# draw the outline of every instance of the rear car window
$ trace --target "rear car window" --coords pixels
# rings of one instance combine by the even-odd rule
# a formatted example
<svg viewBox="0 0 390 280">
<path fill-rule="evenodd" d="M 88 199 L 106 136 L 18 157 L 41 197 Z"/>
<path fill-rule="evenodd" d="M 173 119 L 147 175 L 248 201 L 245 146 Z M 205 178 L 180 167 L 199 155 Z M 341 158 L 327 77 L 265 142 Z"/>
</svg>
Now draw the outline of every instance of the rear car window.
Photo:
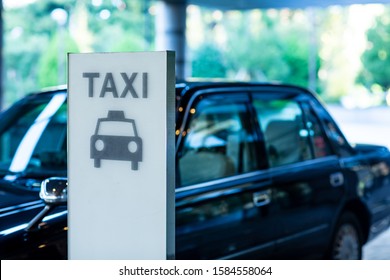
<svg viewBox="0 0 390 280">
<path fill-rule="evenodd" d="M 304 127 L 303 116 L 300 106 L 294 100 L 267 100 L 255 99 L 253 103 L 257 113 L 260 124 L 264 137 L 270 167 L 294 163 L 309 159 L 311 158 L 307 132 Z"/>
<path fill-rule="evenodd" d="M 331 150 L 318 119 L 309 107 L 304 106 L 305 110 L 299 102 L 292 98 L 275 97 L 271 98 L 259 94 L 254 97 L 253 102 L 264 138 L 268 161 L 270 167 L 275 167 L 304 161 L 317 158 L 325 157 L 331 154 Z"/>
<path fill-rule="evenodd" d="M 255 150 L 254 138 L 249 115 L 248 104 L 235 100 L 229 100 L 229 98 L 203 98 L 196 106 L 190 110 L 191 117 L 187 126 L 184 142 L 178 155 L 178 166 L 180 182 L 182 186 L 199 183 L 252 171 L 257 169 L 257 162 Z"/>
</svg>

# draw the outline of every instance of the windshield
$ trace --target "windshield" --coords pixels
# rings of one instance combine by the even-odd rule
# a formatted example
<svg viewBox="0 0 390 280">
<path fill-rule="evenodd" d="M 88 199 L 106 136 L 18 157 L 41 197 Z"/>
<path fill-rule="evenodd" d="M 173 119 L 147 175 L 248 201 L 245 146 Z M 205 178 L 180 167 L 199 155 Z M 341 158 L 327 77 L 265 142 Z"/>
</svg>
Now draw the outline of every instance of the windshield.
<svg viewBox="0 0 390 280">
<path fill-rule="evenodd" d="M 53 95 L 43 95 L 34 97 L 30 97 L 18 103 L 2 114 L 2 121 L 0 127 L 0 169 L 4 174 L 27 173 L 42 173 L 61 170 L 66 171 L 66 153 L 67 119 L 66 94 L 63 92 Z"/>
<path fill-rule="evenodd" d="M 113 121 L 101 120 L 103 121 L 99 121 L 97 132 L 98 135 L 123 136 L 137 136 L 134 127 L 134 122 L 130 121 Z"/>
</svg>

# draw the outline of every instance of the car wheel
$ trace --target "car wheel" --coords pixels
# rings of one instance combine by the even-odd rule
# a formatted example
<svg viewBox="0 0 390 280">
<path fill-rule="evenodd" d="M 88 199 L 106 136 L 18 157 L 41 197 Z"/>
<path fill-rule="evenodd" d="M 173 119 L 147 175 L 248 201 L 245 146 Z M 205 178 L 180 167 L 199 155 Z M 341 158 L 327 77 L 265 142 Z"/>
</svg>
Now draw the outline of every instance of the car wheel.
<svg viewBox="0 0 390 280">
<path fill-rule="evenodd" d="M 138 170 L 138 162 L 136 161 L 132 161 L 131 166 L 132 170 Z"/>
<path fill-rule="evenodd" d="M 94 167 L 96 168 L 100 168 L 101 164 L 101 160 L 99 159 L 94 159 Z"/>
<path fill-rule="evenodd" d="M 354 260 L 361 259 L 362 255 L 362 234 L 361 229 L 359 223 L 356 218 L 352 213 L 346 212 L 341 217 L 337 225 L 332 241 L 330 248 L 330 253 L 329 258 L 336 260 Z"/>
</svg>

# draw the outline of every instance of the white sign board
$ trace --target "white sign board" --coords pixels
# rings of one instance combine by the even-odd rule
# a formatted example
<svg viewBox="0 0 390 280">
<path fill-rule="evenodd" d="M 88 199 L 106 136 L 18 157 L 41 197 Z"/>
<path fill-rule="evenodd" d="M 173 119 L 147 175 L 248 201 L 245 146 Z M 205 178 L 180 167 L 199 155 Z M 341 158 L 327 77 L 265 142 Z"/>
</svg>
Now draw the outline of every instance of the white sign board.
<svg viewBox="0 0 390 280">
<path fill-rule="evenodd" d="M 68 219 L 69 229 L 68 242 L 70 259 L 168 259 L 174 256 L 174 161 L 175 85 L 174 52 L 162 52 L 68 54 L 68 174 L 69 186 Z"/>
</svg>

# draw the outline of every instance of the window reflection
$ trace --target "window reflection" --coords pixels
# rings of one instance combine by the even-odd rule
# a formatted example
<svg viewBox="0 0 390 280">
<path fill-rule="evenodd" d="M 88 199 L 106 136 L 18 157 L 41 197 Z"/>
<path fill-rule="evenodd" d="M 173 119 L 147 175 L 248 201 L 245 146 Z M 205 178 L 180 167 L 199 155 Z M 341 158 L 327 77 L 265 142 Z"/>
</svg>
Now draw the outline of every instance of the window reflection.
<svg viewBox="0 0 390 280">
<path fill-rule="evenodd" d="M 16 114 L 15 118 L 10 122 L 11 126 L 3 130 L 0 136 L 0 147 L 1 169 L 16 173 L 28 170 L 38 172 L 42 169 L 49 168 L 66 168 L 66 127 L 67 111 L 65 102 L 66 100 L 66 93 L 53 95 L 50 99 L 44 98 L 37 102 L 16 108 L 17 112 L 10 112 L 7 114 Z"/>
<path fill-rule="evenodd" d="M 298 104 L 294 101 L 290 100 L 264 100 L 256 99 L 254 103 L 264 136 L 270 166 L 278 166 L 303 161 L 311 158 L 308 139 L 309 133 L 304 125 L 302 111 Z"/>
<path fill-rule="evenodd" d="M 260 96 L 254 100 L 254 104 L 264 137 L 269 163 L 271 167 L 284 165 L 327 156 L 331 154 L 331 150 L 328 141 L 316 115 L 305 104 L 301 104 L 295 100 L 285 99 L 273 99 L 263 100 Z"/>
<path fill-rule="evenodd" d="M 181 181 L 181 185 L 188 185 L 225 177 L 250 171 L 255 170 L 256 164 L 252 132 L 250 130 L 249 119 L 246 105 L 235 102 L 223 101 L 219 100 L 215 102 L 211 100 L 203 99 L 194 110 L 194 114 L 190 121 L 182 150 L 179 157 L 179 168 Z"/>
</svg>

